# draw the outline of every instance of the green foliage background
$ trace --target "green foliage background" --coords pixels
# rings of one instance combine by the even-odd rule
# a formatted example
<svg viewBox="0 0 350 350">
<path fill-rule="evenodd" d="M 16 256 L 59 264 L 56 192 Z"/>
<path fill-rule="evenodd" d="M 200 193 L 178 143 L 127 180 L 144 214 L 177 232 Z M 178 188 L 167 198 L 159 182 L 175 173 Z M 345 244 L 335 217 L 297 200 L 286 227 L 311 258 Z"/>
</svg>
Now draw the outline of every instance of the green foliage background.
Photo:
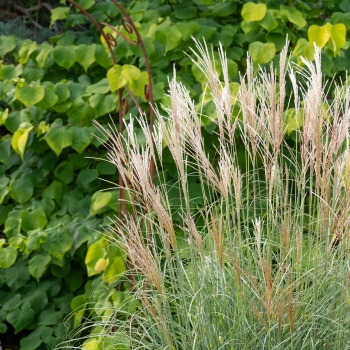
<svg viewBox="0 0 350 350">
<path fill-rule="evenodd" d="M 25 329 L 32 332 L 21 340 L 21 350 L 52 349 L 66 336 L 66 326 L 59 322 L 72 311 L 77 311 L 66 323 L 71 327 L 78 327 L 84 317 L 107 316 L 128 296 L 128 282 L 123 275 L 126 269 L 125 256 L 116 246 L 111 246 L 104 237 L 103 230 L 109 223 L 109 216 L 117 214 L 118 193 L 109 182 L 118 182 L 115 166 L 103 160 L 106 154 L 101 144 L 105 140 L 91 124 L 95 118 L 104 126 L 110 122 L 109 113 L 115 122 L 118 114 L 118 89 L 126 86 L 139 98 L 142 107 L 147 108 L 144 91 L 147 78 L 144 59 L 139 46 L 133 46 L 119 37 L 114 51 L 119 63 L 114 65 L 99 34 L 83 14 L 61 1 L 61 5 L 52 11 L 51 22 L 63 21 L 66 32 L 40 44 L 30 40 L 21 40 L 13 36 L 0 36 L 0 170 L 0 332 L 5 333 L 10 323 L 18 333 Z M 169 102 L 166 94 L 169 76 L 172 76 L 174 63 L 177 70 L 177 77 L 189 90 L 197 104 L 204 102 L 202 124 L 207 142 L 207 152 L 215 159 L 215 145 L 211 136 L 215 128 L 212 97 L 205 94 L 205 77 L 186 54 L 191 54 L 189 47 L 194 46 L 190 36 L 214 46 L 214 52 L 221 42 L 227 53 L 232 96 L 239 90 L 239 71 L 244 72 L 248 51 L 256 67 L 278 61 L 280 52 L 288 37 L 291 42 L 291 60 L 301 64 L 300 55 L 313 60 L 314 42 L 322 48 L 323 71 L 327 76 L 345 79 L 345 71 L 350 69 L 350 54 L 347 32 L 350 28 L 350 1 L 262 1 L 258 3 L 232 0 L 225 1 L 207 0 L 141 0 L 130 3 L 128 10 L 142 36 L 151 64 L 155 102 L 167 106 Z M 121 14 L 111 1 L 80 0 L 76 1 L 97 20 L 109 22 L 128 36 L 121 26 Z M 169 180 L 178 178 L 174 164 L 168 162 L 166 176 Z M 190 190 L 197 206 L 202 204 L 194 180 Z M 290 123 L 286 112 L 286 124 L 291 138 L 298 125 Z M 109 288 L 93 293 L 94 289 L 102 283 Z M 99 310 L 87 311 L 95 302 L 100 302 Z M 142 130 L 136 130 L 139 143 L 143 142 Z M 177 193 L 173 189 L 169 196 L 177 201 Z M 103 330 L 97 327 L 94 331 L 98 335 Z M 129 112 L 138 115 L 134 106 Z M 99 347 L 96 339 L 94 349 Z M 220 57 L 214 56 L 217 64 Z M 174 221 L 179 220 L 175 212 Z"/>
</svg>

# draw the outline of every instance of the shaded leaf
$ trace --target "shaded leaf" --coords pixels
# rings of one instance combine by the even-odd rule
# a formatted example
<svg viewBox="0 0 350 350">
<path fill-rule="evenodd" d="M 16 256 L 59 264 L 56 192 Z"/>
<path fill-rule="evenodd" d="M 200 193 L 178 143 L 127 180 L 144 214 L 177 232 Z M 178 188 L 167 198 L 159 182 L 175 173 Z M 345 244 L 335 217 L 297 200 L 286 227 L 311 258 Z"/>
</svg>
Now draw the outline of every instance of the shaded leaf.
<svg viewBox="0 0 350 350">
<path fill-rule="evenodd" d="M 64 230 L 55 228 L 56 229 L 49 229 L 48 231 L 48 235 L 47 239 L 42 245 L 42 246 L 44 250 L 58 259 L 61 260 L 66 252 L 69 251 L 73 244 L 73 240 Z"/>
<path fill-rule="evenodd" d="M 9 190 L 11 198 L 18 202 L 19 203 L 24 203 L 29 200 L 32 196 L 34 191 L 34 188 L 32 182 L 25 179 L 25 178 L 21 178 L 16 180 L 10 185 Z"/>
<path fill-rule="evenodd" d="M 33 321 L 35 316 L 35 312 L 34 311 L 31 307 L 27 306 L 26 306 L 21 310 L 22 309 L 17 309 L 10 311 L 6 318 L 9 323 L 15 328 L 15 334 L 19 333 L 22 330 L 28 327 Z"/>
<path fill-rule="evenodd" d="M 30 259 L 28 265 L 29 271 L 32 276 L 38 280 L 39 280 L 46 270 L 51 261 L 51 257 L 50 255 L 46 255 L 36 254 L 35 256 Z"/>
<path fill-rule="evenodd" d="M 75 150 L 80 154 L 89 146 L 92 141 L 94 136 L 93 136 L 89 127 L 80 127 L 74 126 L 69 129 L 72 132 L 73 136 L 73 140 L 71 146 L 74 150 Z"/>
<path fill-rule="evenodd" d="M 89 100 L 90 105 L 95 109 L 97 118 L 105 115 L 116 110 L 116 105 L 114 101 L 114 97 L 112 94 L 106 95 L 98 94 L 94 94 L 96 95 L 91 96 Z M 139 82 L 140 79 L 139 79 L 134 82 Z M 134 92 L 135 93 L 133 89 L 130 87 L 133 93 Z"/>
</svg>

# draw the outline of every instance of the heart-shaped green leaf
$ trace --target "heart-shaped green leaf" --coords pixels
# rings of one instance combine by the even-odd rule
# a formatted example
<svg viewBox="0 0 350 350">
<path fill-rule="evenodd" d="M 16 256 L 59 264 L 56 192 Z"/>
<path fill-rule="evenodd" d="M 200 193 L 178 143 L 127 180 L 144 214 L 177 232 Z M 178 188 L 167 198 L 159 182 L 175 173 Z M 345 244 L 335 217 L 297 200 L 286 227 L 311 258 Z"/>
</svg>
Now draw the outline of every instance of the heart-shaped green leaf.
<svg viewBox="0 0 350 350">
<path fill-rule="evenodd" d="M 45 95 L 45 91 L 44 87 L 37 85 L 29 85 L 25 82 L 21 85 L 23 86 L 17 85 L 15 91 L 17 99 L 21 102 L 28 108 L 33 105 L 37 104 L 39 102 L 43 99 Z"/>
<path fill-rule="evenodd" d="M 29 271 L 32 276 L 38 280 L 39 280 L 46 270 L 51 260 L 51 256 L 49 255 L 44 255 L 38 254 L 29 260 L 29 261 L 28 265 Z"/>
<path fill-rule="evenodd" d="M 270 62 L 274 57 L 276 52 L 276 48 L 274 43 L 264 43 L 257 41 L 258 42 L 250 43 L 248 51 L 250 56 L 252 57 L 253 61 L 259 64 L 264 64 Z"/>
<path fill-rule="evenodd" d="M 318 47 L 323 48 L 327 43 L 330 37 L 330 28 L 326 25 L 322 26 L 322 27 L 315 25 L 311 25 L 308 30 L 308 39 L 310 43 L 315 43 Z M 327 23 L 328 24 L 331 26 L 331 24 Z"/>
<path fill-rule="evenodd" d="M 249 23 L 250 22 L 258 21 L 262 20 L 265 16 L 266 14 L 267 8 L 265 4 L 256 4 L 252 2 L 248 2 L 243 5 L 241 14 L 244 20 Z"/>
</svg>

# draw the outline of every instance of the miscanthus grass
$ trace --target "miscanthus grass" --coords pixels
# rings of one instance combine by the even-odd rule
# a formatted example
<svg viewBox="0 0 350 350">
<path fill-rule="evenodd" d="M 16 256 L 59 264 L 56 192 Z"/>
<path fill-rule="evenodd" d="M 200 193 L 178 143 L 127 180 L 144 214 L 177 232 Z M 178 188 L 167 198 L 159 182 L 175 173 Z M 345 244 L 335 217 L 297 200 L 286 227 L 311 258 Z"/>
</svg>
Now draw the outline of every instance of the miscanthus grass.
<svg viewBox="0 0 350 350">
<path fill-rule="evenodd" d="M 116 135 L 111 129 L 101 129 L 111 137 L 108 145 L 109 161 L 116 166 L 125 183 L 134 211 L 115 221 L 108 232 L 111 240 L 121 241 L 133 267 L 131 271 L 135 279 L 132 297 L 138 304 L 136 311 L 127 311 L 129 300 L 118 308 L 108 319 L 101 319 L 100 327 L 106 330 L 100 348 L 127 349 L 167 349 L 171 350 L 208 349 L 350 349 L 349 253 L 350 195 L 350 150 L 349 141 L 350 91 L 348 85 L 335 86 L 334 98 L 329 103 L 327 87 L 323 84 L 320 49 L 316 48 L 314 62 L 303 60 L 303 67 L 289 65 L 286 46 L 281 53 L 277 76 L 274 68 L 262 69 L 254 76 L 252 62 L 248 57 L 246 74 L 241 77 L 238 96 L 231 96 L 225 52 L 219 51 L 224 79 L 219 78 L 213 62 L 213 54 L 205 45 L 197 42 L 194 59 L 208 79 L 207 88 L 212 95 L 215 106 L 215 134 L 218 140 L 214 157 L 209 157 L 205 150 L 201 126 L 201 115 L 184 86 L 176 81 L 176 73 L 170 83 L 171 106 L 166 113 L 156 109 L 157 122 L 152 133 L 143 117 L 135 119 L 144 132 L 146 144 L 140 147 L 133 130 L 133 119 L 127 126 L 127 136 Z M 163 148 L 166 144 L 178 171 L 178 182 L 168 185 L 164 175 Z M 193 175 L 200 185 L 203 205 L 196 205 L 196 198 L 190 195 Z M 294 141 L 286 141 L 287 122 L 295 124 Z M 176 204 L 169 196 L 169 186 L 177 186 L 180 194 Z M 156 159 L 155 178 L 150 177 L 151 159 Z M 232 115 L 234 109 L 239 111 L 238 117 Z M 174 215 L 181 218 L 181 222 L 174 220 Z M 290 84 L 290 95 L 285 91 Z"/>
</svg>

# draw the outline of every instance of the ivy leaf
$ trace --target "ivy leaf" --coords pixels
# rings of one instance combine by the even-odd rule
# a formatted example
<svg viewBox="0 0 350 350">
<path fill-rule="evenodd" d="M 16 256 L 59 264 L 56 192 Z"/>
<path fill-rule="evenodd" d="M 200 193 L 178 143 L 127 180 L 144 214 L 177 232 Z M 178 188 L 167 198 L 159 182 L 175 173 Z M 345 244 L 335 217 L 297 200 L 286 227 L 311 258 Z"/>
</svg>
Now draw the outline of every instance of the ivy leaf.
<svg viewBox="0 0 350 350">
<path fill-rule="evenodd" d="M 21 179 L 17 179 L 10 185 L 9 190 L 11 198 L 18 202 L 22 204 L 29 200 L 32 196 L 33 195 L 34 189 L 32 182 L 27 180 L 24 178 L 19 178 Z"/>
<path fill-rule="evenodd" d="M 84 24 L 87 22 L 87 18 L 85 15 L 81 14 L 69 14 L 66 19 L 65 22 L 64 26 L 67 27 L 73 27 L 78 24 Z"/>
<path fill-rule="evenodd" d="M 342 0 L 339 4 L 339 8 L 344 12 L 350 12 L 350 4 L 349 0 Z"/>
<path fill-rule="evenodd" d="M 236 8 L 233 1 L 228 1 L 224 3 L 216 2 L 215 7 L 214 5 L 213 17 L 225 17 L 229 16 L 235 12 Z"/>
<path fill-rule="evenodd" d="M 112 92 L 116 91 L 126 85 L 128 81 L 122 74 L 122 67 L 118 64 L 116 64 L 108 70 L 107 75 L 107 76 Z"/>
<path fill-rule="evenodd" d="M 54 93 L 58 96 L 58 100 L 57 103 L 61 103 L 67 100 L 70 96 L 70 90 L 65 83 L 57 83 L 54 88 Z"/>
<path fill-rule="evenodd" d="M 11 154 L 11 139 L 9 134 L 8 136 L 1 139 L 0 140 L 0 162 L 4 164 L 7 164 L 10 158 Z"/>
<path fill-rule="evenodd" d="M 347 31 L 348 30 L 350 29 L 350 12 L 347 11 L 344 11 L 348 13 L 346 13 L 336 12 L 332 13 L 331 19 L 333 24 L 343 23 L 346 27 Z M 349 4 L 350 6 L 350 1 Z M 348 10 L 350 11 L 350 9 Z"/>
<path fill-rule="evenodd" d="M 91 96 L 89 100 L 90 105 L 95 109 L 97 118 L 108 114 L 116 110 L 116 105 L 114 101 L 114 97 L 112 94 L 106 95 L 98 94 L 94 94 L 96 95 Z M 131 86 L 130 86 L 131 91 L 135 93 Z M 138 82 L 140 79 L 136 81 Z"/>
<path fill-rule="evenodd" d="M 43 198 L 54 199 L 57 203 L 62 197 L 62 183 L 56 180 L 55 180 L 43 191 L 42 196 Z"/>
<path fill-rule="evenodd" d="M 47 220 L 46 215 L 44 211 L 41 207 L 39 207 L 30 212 L 31 211 L 24 210 L 22 211 L 21 216 L 22 221 L 21 226 L 22 230 L 26 232 L 29 231 L 37 229 L 44 229 L 48 221 Z"/>
<path fill-rule="evenodd" d="M 287 17 L 289 22 L 293 23 L 298 29 L 302 29 L 307 23 L 302 13 L 295 8 L 293 7 L 282 5 L 280 5 L 280 9 L 283 16 Z"/>
<path fill-rule="evenodd" d="M 97 170 L 95 169 L 82 169 L 79 173 L 77 179 L 77 183 L 81 184 L 83 188 L 87 190 L 88 189 L 88 185 L 93 181 L 97 179 L 99 174 Z"/>
<path fill-rule="evenodd" d="M 21 349 L 22 350 L 33 350 L 38 349 L 42 342 L 42 340 L 40 337 L 40 335 L 33 332 L 27 336 L 21 339 L 20 343 Z"/>
<path fill-rule="evenodd" d="M 75 51 L 76 47 L 72 45 L 68 46 L 56 46 L 53 51 L 53 53 L 54 61 L 60 66 L 68 70 L 72 67 L 76 60 L 75 57 Z"/>
<path fill-rule="evenodd" d="M 68 122 L 72 124 L 78 123 L 84 121 L 88 121 L 92 120 L 96 117 L 96 113 L 94 109 L 86 102 L 81 98 L 76 98 L 78 99 L 74 100 L 70 108 L 67 113 L 68 115 Z"/>
<path fill-rule="evenodd" d="M 1 65 L 0 63 L 0 80 L 6 81 L 7 80 L 11 80 L 21 75 L 23 71 L 23 66 L 19 64 L 19 65 L 14 66 L 10 65 Z"/>
<path fill-rule="evenodd" d="M 82 8 L 86 10 L 93 6 L 95 4 L 95 0 L 76 0 L 76 3 L 82 7 Z"/>
<path fill-rule="evenodd" d="M 73 140 L 71 146 L 74 150 L 75 150 L 80 154 L 89 146 L 92 141 L 94 136 L 93 136 L 89 127 L 80 127 L 74 126 L 69 129 L 72 132 L 73 136 Z"/>
<path fill-rule="evenodd" d="M 56 127 L 53 125 L 51 125 L 50 129 L 45 135 L 45 139 L 50 147 L 56 154 L 58 156 L 59 156 L 63 149 L 67 147 L 71 146 L 73 139 L 73 133 L 69 129 L 62 127 Z"/>
<path fill-rule="evenodd" d="M 136 96 L 143 98 L 145 98 L 145 93 L 144 95 L 145 89 L 145 85 L 148 84 L 148 76 L 147 72 L 141 72 L 139 79 L 135 80 L 132 81 L 129 85 L 129 87 L 131 91 Z"/>
<path fill-rule="evenodd" d="M 85 71 L 86 72 L 88 68 L 91 64 L 95 62 L 95 45 L 90 45 L 82 44 L 78 46 L 77 47 L 75 51 L 75 57 L 77 62 L 82 65 Z"/>
<path fill-rule="evenodd" d="M 9 114 L 9 110 L 7 107 L 4 111 L 0 111 L 0 126 L 4 125 L 5 124 Z"/>
<path fill-rule="evenodd" d="M 21 126 L 14 134 L 12 138 L 12 147 L 16 153 L 20 155 L 21 158 L 23 162 L 23 159 L 24 153 L 28 138 L 28 136 L 33 127 L 30 123 L 26 122 L 22 124 L 21 125 Z"/>
<path fill-rule="evenodd" d="M 345 45 L 346 41 L 346 28 L 344 24 L 340 23 L 333 26 L 332 25 L 331 32 L 331 40 L 328 41 L 328 45 L 327 45 L 335 54 L 340 55 L 340 49 Z"/>
<path fill-rule="evenodd" d="M 106 93 L 110 92 L 110 86 L 107 78 L 103 78 L 105 79 L 101 79 L 98 83 L 91 85 L 86 88 L 86 93 L 93 94 L 108 94 Z"/>
<path fill-rule="evenodd" d="M 58 20 L 62 20 L 66 18 L 69 14 L 70 12 L 70 8 L 68 7 L 57 7 L 51 10 L 50 27 L 52 27 L 55 21 L 56 22 Z"/>
<path fill-rule="evenodd" d="M 165 53 L 174 49 L 180 45 L 182 37 L 182 34 L 176 26 L 169 26 L 165 27 L 162 27 L 157 30 L 155 34 L 155 39 L 161 43 L 164 44 L 165 48 Z"/>
<path fill-rule="evenodd" d="M 96 62 L 101 66 L 106 69 L 108 69 L 112 66 L 113 62 L 111 58 L 107 53 L 105 47 L 102 45 L 96 45 L 95 48 L 95 54 Z"/>
<path fill-rule="evenodd" d="M 181 22 L 177 23 L 174 25 L 178 28 L 182 35 L 182 37 L 181 39 L 185 42 L 191 39 L 191 36 L 195 33 L 200 29 L 199 23 L 192 21 L 184 23 L 185 22 Z M 146 51 L 150 54 L 152 54 L 148 52 L 149 51 Z"/>
<path fill-rule="evenodd" d="M 38 325 L 41 326 L 55 325 L 59 323 L 62 319 L 64 315 L 63 315 L 62 311 L 55 311 L 55 305 L 53 304 L 49 304 L 45 309 L 40 312 L 37 318 Z"/>
<path fill-rule="evenodd" d="M 301 109 L 300 108 L 297 116 L 295 108 L 291 108 L 289 109 L 283 113 L 284 127 L 285 128 L 288 135 L 289 135 L 294 131 L 298 130 L 299 129 L 303 126 L 303 113 Z"/>
<path fill-rule="evenodd" d="M 36 254 L 34 257 L 29 260 L 28 266 L 30 274 L 39 281 L 39 280 L 46 270 L 51 261 L 51 257 L 50 255 L 46 255 Z"/>
<path fill-rule="evenodd" d="M 21 219 L 18 217 L 12 217 L 10 216 L 6 219 L 5 224 L 4 232 L 7 238 L 10 238 L 19 236 L 21 224 Z"/>
<path fill-rule="evenodd" d="M 21 49 L 19 51 L 19 57 L 18 61 L 20 64 L 24 64 L 28 62 L 30 56 L 37 48 L 37 43 L 33 41 L 29 40 L 26 40 L 22 41 Z"/>
<path fill-rule="evenodd" d="M 107 260 L 103 258 L 99 259 L 96 263 L 94 268 L 96 270 L 94 271 L 100 272 L 104 271 L 107 268 L 108 264 L 108 260 Z"/>
<path fill-rule="evenodd" d="M 45 93 L 44 97 L 40 102 L 35 105 L 42 110 L 47 110 L 53 106 L 55 105 L 59 98 L 58 97 L 53 91 L 53 87 L 51 86 L 45 86 L 44 89 L 45 89 Z"/>
<path fill-rule="evenodd" d="M 190 19 L 195 17 L 197 12 L 197 8 L 191 4 L 187 3 L 180 3 L 182 4 L 175 5 L 174 8 L 174 13 L 175 17 L 179 19 L 184 20 Z"/>
<path fill-rule="evenodd" d="M 83 283 L 83 275 L 77 271 L 76 270 L 72 270 L 65 278 L 65 283 L 71 292 L 74 292 L 80 288 Z"/>
<path fill-rule="evenodd" d="M 22 310 L 17 308 L 9 312 L 6 319 L 15 329 L 15 334 L 19 333 L 22 330 L 28 327 L 33 321 L 35 316 L 35 312 L 32 308 L 28 306 L 24 306 Z"/>
<path fill-rule="evenodd" d="M 44 87 L 36 85 L 28 85 L 25 81 L 22 86 L 17 85 L 15 91 L 17 99 L 21 102 L 28 108 L 33 105 L 37 104 L 39 102 L 43 99 L 45 95 L 45 91 Z"/>
<path fill-rule="evenodd" d="M 296 57 L 298 62 L 298 64 L 302 64 L 301 57 L 303 57 L 311 61 L 314 60 L 314 55 L 315 51 L 314 46 L 313 44 L 308 42 L 305 38 L 300 38 L 297 43 L 292 53 L 292 56 Z"/>
<path fill-rule="evenodd" d="M 112 198 L 112 192 L 97 192 L 92 196 L 91 201 L 90 215 L 95 215 L 107 206 L 110 202 Z"/>
<path fill-rule="evenodd" d="M 233 79 L 236 75 L 238 71 L 238 67 L 237 63 L 230 59 L 227 60 L 228 69 L 228 73 L 229 79 Z"/>
<path fill-rule="evenodd" d="M 102 276 L 102 280 L 103 280 L 110 284 L 116 281 L 122 277 L 126 270 L 125 263 L 124 259 L 121 257 L 116 256 L 118 257 L 109 258 L 109 263 L 105 271 Z"/>
<path fill-rule="evenodd" d="M 50 254 L 60 260 L 62 260 L 65 253 L 70 250 L 73 245 L 73 240 L 66 232 L 61 229 L 54 228 L 47 230 L 48 235 L 46 241 L 42 245 L 43 249 Z"/>
<path fill-rule="evenodd" d="M 267 10 L 265 17 L 260 21 L 257 23 L 269 32 L 278 27 L 279 24 L 274 15 L 274 12 L 270 10 Z"/>
<path fill-rule="evenodd" d="M 267 11 L 267 8 L 265 4 L 256 4 L 252 2 L 248 2 L 243 5 L 242 9 L 241 14 L 244 20 L 249 23 L 249 22 L 253 22 L 262 20 L 265 16 Z"/>
<path fill-rule="evenodd" d="M 253 61 L 259 64 L 264 64 L 270 62 L 274 57 L 276 52 L 276 48 L 274 43 L 263 43 L 261 42 L 257 41 L 255 42 L 250 44 L 249 47 L 248 51 L 250 56 L 252 57 Z"/>
<path fill-rule="evenodd" d="M 316 43 L 317 47 L 323 48 L 327 43 L 330 37 L 330 33 L 329 28 L 325 25 L 321 27 L 316 25 L 311 25 L 308 30 L 308 39 L 310 43 Z"/>
<path fill-rule="evenodd" d="M 0 246 L 0 268 L 5 268 L 5 269 L 9 268 L 15 263 L 18 253 L 17 249 L 11 246 L 4 248 Z"/>
<path fill-rule="evenodd" d="M 9 311 L 15 309 L 19 307 L 23 304 L 23 300 L 21 300 L 21 294 L 16 294 L 16 295 L 7 301 L 2 305 L 2 309 L 6 311 Z M 2 317 L 1 318 L 2 320 Z"/>
<path fill-rule="evenodd" d="M 40 68 L 44 68 L 46 64 L 48 58 L 53 49 L 52 45 L 49 44 L 45 42 L 42 45 L 41 43 L 40 51 L 38 55 L 37 55 L 35 59 L 37 63 Z"/>
<path fill-rule="evenodd" d="M 140 71 L 137 67 L 130 65 L 125 65 L 121 66 L 117 64 L 116 64 L 108 70 L 107 75 L 108 80 L 111 88 L 112 93 L 113 92 L 119 89 L 124 86 L 128 83 L 130 83 L 134 80 L 135 80 L 139 79 L 140 75 Z"/>
<path fill-rule="evenodd" d="M 0 36 L 0 57 L 3 58 L 9 52 L 10 52 L 15 49 L 16 45 L 17 38 L 14 36 Z"/>
<path fill-rule="evenodd" d="M 29 282 L 30 276 L 29 271 L 27 265 L 27 261 L 20 257 L 19 257 L 14 265 L 4 271 L 6 278 L 6 283 L 11 290 L 15 291 L 24 286 Z"/>
<path fill-rule="evenodd" d="M 74 173 L 74 167 L 72 163 L 67 161 L 64 161 L 58 165 L 54 171 L 54 176 L 59 180 L 65 184 L 68 184 L 72 182 L 74 178 L 73 179 Z"/>
<path fill-rule="evenodd" d="M 2 204 L 6 196 L 9 192 L 9 191 L 8 187 L 4 184 L 0 184 L 0 204 Z"/>
<path fill-rule="evenodd" d="M 42 69 L 38 67 L 32 66 L 27 65 L 24 69 L 23 73 L 22 74 L 22 78 L 23 78 L 28 82 L 40 81 L 43 78 L 44 74 L 43 70 Z"/>
</svg>

